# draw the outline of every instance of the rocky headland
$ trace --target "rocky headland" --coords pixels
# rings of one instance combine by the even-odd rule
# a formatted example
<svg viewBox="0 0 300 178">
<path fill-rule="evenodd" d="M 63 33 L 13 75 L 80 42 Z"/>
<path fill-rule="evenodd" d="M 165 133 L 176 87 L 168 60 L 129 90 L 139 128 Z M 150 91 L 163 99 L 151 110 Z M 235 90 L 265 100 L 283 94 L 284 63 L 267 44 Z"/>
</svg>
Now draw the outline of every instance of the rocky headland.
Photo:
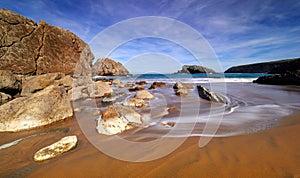
<svg viewBox="0 0 300 178">
<path fill-rule="evenodd" d="M 288 71 L 295 71 L 300 69 L 300 58 L 295 58 L 297 59 L 290 59 L 274 61 L 270 62 L 258 63 L 245 65 L 237 66 L 232 67 L 226 70 L 225 73 L 260 73 L 279 74 L 284 73 Z"/>
<path fill-rule="evenodd" d="M 214 70 L 206 67 L 194 65 L 186 65 L 182 66 L 182 69 L 175 73 L 184 74 L 189 74 L 204 73 L 217 73 Z"/>
<path fill-rule="evenodd" d="M 300 58 L 295 58 L 297 59 L 291 59 L 269 62 L 252 64 L 239 66 L 232 67 L 225 71 L 225 73 L 263 73 L 274 74 L 272 75 L 268 75 L 260 77 L 256 80 L 252 82 L 261 84 L 280 85 L 300 85 L 300 77 L 299 73 L 300 67 Z"/>
</svg>

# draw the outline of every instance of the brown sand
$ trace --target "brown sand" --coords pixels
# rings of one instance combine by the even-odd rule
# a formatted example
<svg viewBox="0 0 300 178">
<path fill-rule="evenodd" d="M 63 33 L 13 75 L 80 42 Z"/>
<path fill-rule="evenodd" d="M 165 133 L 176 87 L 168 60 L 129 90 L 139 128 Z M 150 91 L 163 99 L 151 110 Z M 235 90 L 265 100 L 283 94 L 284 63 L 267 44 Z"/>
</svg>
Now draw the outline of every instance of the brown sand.
<svg viewBox="0 0 300 178">
<path fill-rule="evenodd" d="M 283 119 L 281 126 L 257 133 L 253 134 L 222 138 L 215 138 L 207 145 L 203 148 L 198 148 L 199 137 L 190 138 L 174 152 L 163 158 L 153 161 L 141 163 L 134 163 L 121 161 L 110 157 L 102 153 L 90 144 L 81 132 L 75 120 L 69 120 L 62 125 L 71 128 L 70 133 L 57 133 L 31 138 L 22 142 L 17 145 L 0 151 L 1 161 L 0 175 L 4 176 L 21 177 L 127 177 L 300 177 L 300 113 L 298 112 Z M 76 134 L 80 141 L 76 149 L 57 158 L 40 163 L 34 163 L 32 157 L 37 150 L 46 145 L 63 136 L 72 134 Z"/>
</svg>

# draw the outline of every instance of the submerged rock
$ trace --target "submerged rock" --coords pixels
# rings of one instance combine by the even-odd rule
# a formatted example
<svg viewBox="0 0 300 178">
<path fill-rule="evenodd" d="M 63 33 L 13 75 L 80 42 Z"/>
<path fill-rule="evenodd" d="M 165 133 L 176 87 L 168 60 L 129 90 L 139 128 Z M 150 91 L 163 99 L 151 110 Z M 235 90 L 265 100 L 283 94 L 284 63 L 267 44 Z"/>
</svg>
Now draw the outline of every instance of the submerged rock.
<svg viewBox="0 0 300 178">
<path fill-rule="evenodd" d="M 149 88 L 150 89 L 154 89 L 158 87 L 162 87 L 166 85 L 166 83 L 164 82 L 153 82 Z"/>
<path fill-rule="evenodd" d="M 103 58 L 105 59 L 98 59 L 95 63 L 92 68 L 92 72 L 93 76 L 99 75 L 100 76 L 115 76 L 130 75 L 130 74 L 126 68 L 120 63 L 108 58 Z"/>
<path fill-rule="evenodd" d="M 146 85 L 148 83 L 145 81 L 138 81 L 136 82 L 135 83 L 135 84 L 140 85 Z"/>
<path fill-rule="evenodd" d="M 132 88 L 127 89 L 131 92 L 144 90 L 144 87 L 140 86 L 137 86 L 133 88 Z"/>
<path fill-rule="evenodd" d="M 91 97 L 100 97 L 107 96 L 112 93 L 113 93 L 113 91 L 111 87 L 107 82 L 98 81 L 94 83 L 94 87 L 92 91 L 91 92 Z"/>
<path fill-rule="evenodd" d="M 52 85 L 39 92 L 35 93 L 29 97 L 23 97 L 17 98 L 4 104 L 0 106 L 0 132 L 4 132 L 8 131 L 13 132 L 34 128 L 47 125 L 57 121 L 63 120 L 73 116 L 73 112 L 69 98 L 64 87 L 62 86 L 54 86 Z"/>
<path fill-rule="evenodd" d="M 143 99 L 131 98 L 127 100 L 122 104 L 125 106 L 129 106 L 134 107 L 143 108 L 147 107 L 147 105 Z"/>
<path fill-rule="evenodd" d="M 173 87 L 173 89 L 194 89 L 194 86 L 191 84 L 184 83 L 180 82 L 176 82 Z"/>
<path fill-rule="evenodd" d="M 173 87 L 174 90 L 176 95 L 180 96 L 187 95 L 188 95 L 188 89 L 193 89 L 194 87 L 193 85 L 185 83 L 180 82 L 176 82 Z"/>
<path fill-rule="evenodd" d="M 213 92 L 206 88 L 201 86 L 202 85 L 198 85 L 197 87 L 199 96 L 203 99 L 214 102 L 218 103 L 222 103 L 227 104 L 227 99 L 222 96 L 214 92 Z"/>
<path fill-rule="evenodd" d="M 56 157 L 66 152 L 67 152 L 76 147 L 78 141 L 76 136 L 67 136 L 48 146 L 41 149 L 35 153 L 34 157 L 34 161 L 39 162 L 51 159 Z"/>
<path fill-rule="evenodd" d="M 154 98 L 154 96 L 149 92 L 145 90 L 140 90 L 142 91 L 138 91 L 135 95 L 135 98 L 140 99 L 146 100 L 150 100 Z"/>
<path fill-rule="evenodd" d="M 112 93 L 107 96 L 103 98 L 102 102 L 112 102 L 116 101 L 116 100 L 126 94 L 122 93 Z"/>
<path fill-rule="evenodd" d="M 188 90 L 186 89 L 180 88 L 182 89 L 176 89 L 174 90 L 176 95 L 181 96 L 188 95 Z"/>
<path fill-rule="evenodd" d="M 135 127 L 141 124 L 142 124 L 141 115 L 129 107 L 118 105 L 112 105 L 108 107 L 106 111 L 104 111 L 98 120 L 96 130 L 97 128 L 98 133 L 108 135 L 112 135 L 120 133 L 124 131 Z"/>
</svg>

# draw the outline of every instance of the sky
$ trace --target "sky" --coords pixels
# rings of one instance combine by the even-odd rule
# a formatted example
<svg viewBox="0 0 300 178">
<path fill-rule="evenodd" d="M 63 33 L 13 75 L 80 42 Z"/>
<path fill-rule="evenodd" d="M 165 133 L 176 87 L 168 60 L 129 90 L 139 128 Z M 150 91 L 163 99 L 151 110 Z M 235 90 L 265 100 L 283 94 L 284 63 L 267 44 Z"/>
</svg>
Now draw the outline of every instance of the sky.
<svg viewBox="0 0 300 178">
<path fill-rule="evenodd" d="M 172 0 L 42 0 L 0 0 L 0 8 L 6 8 L 36 21 L 43 20 L 52 25 L 61 27 L 73 32 L 90 45 L 96 59 L 107 56 L 122 63 L 133 73 L 150 72 L 171 73 L 177 71 L 183 64 L 204 65 L 220 72 L 225 70 L 232 66 L 253 63 L 300 57 L 300 0 Z"/>
</svg>

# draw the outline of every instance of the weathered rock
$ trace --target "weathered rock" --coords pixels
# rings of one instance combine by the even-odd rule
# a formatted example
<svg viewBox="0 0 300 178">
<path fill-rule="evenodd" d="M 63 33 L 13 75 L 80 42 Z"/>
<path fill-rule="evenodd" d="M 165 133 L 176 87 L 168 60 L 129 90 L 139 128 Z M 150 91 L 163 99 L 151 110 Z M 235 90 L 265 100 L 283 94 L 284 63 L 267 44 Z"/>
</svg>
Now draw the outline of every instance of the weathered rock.
<svg viewBox="0 0 300 178">
<path fill-rule="evenodd" d="M 103 58 L 105 59 L 98 59 L 96 63 L 94 64 L 92 68 L 92 72 L 93 76 L 99 75 L 102 76 L 117 76 L 126 75 L 130 75 L 130 74 L 127 70 L 121 63 L 113 61 L 114 60 L 107 58 Z"/>
<path fill-rule="evenodd" d="M 164 82 L 153 82 L 151 86 L 150 85 L 149 89 L 154 89 L 158 87 L 162 87 L 166 85 L 166 83 Z"/>
<path fill-rule="evenodd" d="M 8 94 L 0 92 L 0 104 L 4 103 L 12 99 L 12 97 Z"/>
<path fill-rule="evenodd" d="M 127 89 L 131 92 L 137 91 L 144 90 L 144 87 L 140 86 L 135 86 L 137 87 Z"/>
<path fill-rule="evenodd" d="M 180 70 L 176 73 L 188 73 L 192 74 L 199 73 L 216 73 L 215 71 L 209 68 L 201 66 L 193 65 L 184 65 L 181 70 Z"/>
<path fill-rule="evenodd" d="M 52 26 L 42 21 L 38 25 L 33 21 L 8 10 L 2 9 L 0 12 L 0 22 L 1 26 L 0 33 L 0 69 L 10 70 L 17 74 L 39 74 L 61 72 L 67 74 L 86 75 L 90 74 L 92 61 L 94 57 L 90 50 L 88 45 L 71 32 L 60 28 Z"/>
<path fill-rule="evenodd" d="M 56 157 L 66 152 L 67 152 L 76 147 L 78 141 L 76 136 L 68 136 L 64 137 L 58 141 L 48 146 L 41 149 L 35 153 L 34 157 L 34 161 L 39 162 L 51 159 Z"/>
<path fill-rule="evenodd" d="M 199 96 L 203 99 L 207 100 L 212 102 L 221 103 L 227 104 L 228 103 L 226 99 L 222 96 L 214 92 L 210 91 L 210 90 L 199 85 L 197 87 Z"/>
<path fill-rule="evenodd" d="M 236 66 L 230 68 L 225 71 L 225 73 L 265 73 L 278 74 L 285 73 L 289 71 L 295 71 L 300 69 L 300 58 L 296 58 L 298 59 L 292 59 L 282 60 L 269 62 L 250 64 L 246 65 Z"/>
<path fill-rule="evenodd" d="M 188 90 L 183 88 L 179 88 L 181 89 L 176 89 L 174 90 L 176 95 L 181 96 L 188 95 Z"/>
<path fill-rule="evenodd" d="M 78 87 L 73 87 L 70 93 L 70 97 L 72 101 L 75 101 L 81 99 L 88 98 L 90 96 L 88 92 L 87 86 L 76 86 Z"/>
<path fill-rule="evenodd" d="M 21 88 L 21 81 L 19 81 L 18 77 L 11 72 L 12 71 L 4 70 L 0 70 L 0 91 L 4 91 L 5 93 L 14 94 L 18 92 Z"/>
<path fill-rule="evenodd" d="M 141 115 L 129 107 L 118 105 L 110 105 L 106 111 L 104 111 L 98 120 L 97 124 L 97 128 L 98 133 L 108 135 L 112 135 L 120 133 L 124 131 L 135 127 L 141 124 L 142 124 Z"/>
<path fill-rule="evenodd" d="M 13 132 L 34 128 L 50 124 L 57 121 L 63 120 L 72 116 L 73 116 L 73 112 L 69 98 L 63 86 L 55 86 L 51 85 L 43 90 L 33 94 L 29 97 L 23 97 L 17 98 L 0 106 L 0 132 L 10 131 Z"/>
<path fill-rule="evenodd" d="M 135 83 L 135 84 L 140 85 L 146 85 L 148 83 L 145 81 L 138 81 L 136 82 Z"/>
<path fill-rule="evenodd" d="M 300 70 L 297 71 L 289 72 L 288 72 L 281 74 L 276 74 L 268 76 L 263 76 L 258 78 L 258 79 L 252 82 L 262 84 L 279 85 L 300 85 Z"/>
<path fill-rule="evenodd" d="M 193 89 L 194 88 L 193 85 L 185 83 L 180 82 L 176 82 L 173 87 L 173 89 Z"/>
<path fill-rule="evenodd" d="M 120 79 L 114 79 L 112 82 L 112 84 L 116 84 L 117 85 L 121 84 L 121 83 Z"/>
<path fill-rule="evenodd" d="M 21 96 L 29 96 L 38 91 L 42 90 L 47 87 L 56 83 L 59 84 L 58 81 L 58 80 L 62 79 L 63 76 L 64 78 L 64 74 L 62 73 L 47 73 L 49 74 L 45 74 L 36 76 L 32 76 L 24 77 L 22 81 L 22 89 Z"/>
<path fill-rule="evenodd" d="M 122 104 L 125 106 L 135 107 L 139 108 L 143 108 L 147 107 L 147 105 L 143 99 L 131 98 L 127 100 Z"/>
<path fill-rule="evenodd" d="M 112 93 L 107 96 L 103 98 L 102 102 L 112 102 L 116 101 L 116 100 L 124 95 L 124 93 Z"/>
<path fill-rule="evenodd" d="M 135 98 L 140 99 L 146 100 L 150 100 L 154 98 L 154 96 L 149 92 L 145 90 L 140 90 L 142 91 L 137 91 L 136 95 L 135 93 Z"/>
<path fill-rule="evenodd" d="M 111 87 L 107 82 L 97 81 L 96 83 L 95 81 L 94 89 L 95 90 L 91 91 L 91 97 L 100 97 L 107 96 L 113 92 L 112 88 Z"/>
</svg>

